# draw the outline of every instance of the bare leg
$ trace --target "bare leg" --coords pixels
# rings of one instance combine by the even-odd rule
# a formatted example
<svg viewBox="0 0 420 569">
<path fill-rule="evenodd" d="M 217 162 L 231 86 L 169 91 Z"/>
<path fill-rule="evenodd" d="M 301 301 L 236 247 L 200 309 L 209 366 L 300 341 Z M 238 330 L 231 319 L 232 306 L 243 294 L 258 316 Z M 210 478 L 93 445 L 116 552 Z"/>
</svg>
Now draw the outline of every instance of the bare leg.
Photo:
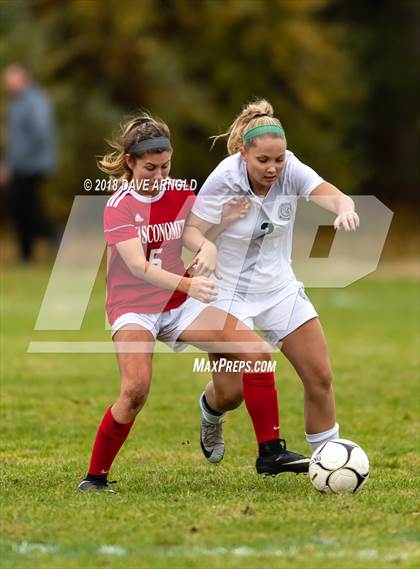
<svg viewBox="0 0 420 569">
<path fill-rule="evenodd" d="M 179 337 L 180 341 L 187 342 L 212 354 L 221 355 L 235 359 L 253 363 L 271 360 L 271 349 L 269 344 L 232 315 L 213 307 L 207 307 Z"/>
<path fill-rule="evenodd" d="M 307 434 L 318 433 L 331 429 L 335 424 L 335 403 L 332 385 L 332 374 L 325 337 L 318 318 L 313 318 L 288 335 L 279 346 L 284 354 L 294 367 L 303 383 L 304 389 L 304 407 L 305 429 Z"/>
<path fill-rule="evenodd" d="M 121 378 L 121 388 L 119 397 L 111 409 L 107 409 L 97 431 L 91 457 L 87 478 L 80 483 L 79 489 L 83 491 L 97 490 L 110 491 L 106 478 L 115 458 L 128 435 L 137 414 L 143 406 L 146 400 L 150 386 L 152 353 L 149 349 L 147 353 L 140 351 L 146 342 L 153 346 L 154 338 L 149 332 L 139 326 L 133 325 L 127 325 L 115 334 L 114 339 Z"/>
<path fill-rule="evenodd" d="M 243 395 L 247 410 L 252 420 L 258 445 L 258 457 L 256 463 L 257 473 L 277 475 L 282 472 L 308 472 L 309 460 L 302 455 L 288 450 L 279 438 L 279 418 L 277 396 L 273 372 L 257 372 L 247 371 L 242 374 L 235 374 L 236 382 L 242 375 Z M 251 364 L 250 369 L 258 369 L 257 362 L 268 362 L 271 358 L 270 348 L 265 342 L 231 315 L 227 315 L 216 309 L 210 308 L 205 311 L 193 322 L 193 326 L 180 335 L 180 339 L 201 347 L 216 354 L 227 354 L 237 360 Z M 201 436 L 201 445 L 206 458 L 211 462 L 219 462 L 223 457 L 224 447 L 220 420 L 212 420 L 201 404 L 202 411 Z M 242 394 L 236 384 L 225 400 L 218 401 L 220 405 L 227 406 L 230 397 L 232 409 L 241 402 Z M 216 380 L 229 384 L 230 373 L 219 376 Z M 205 327 L 205 337 L 197 326 L 201 320 Z M 214 317 L 213 326 L 209 333 L 209 315 Z M 222 328 L 216 324 L 219 317 L 225 321 Z M 222 348 L 228 344 L 235 349 L 228 350 Z M 217 405 L 217 400 L 213 398 L 209 404 Z M 208 340 L 211 344 L 203 345 L 203 340 Z M 220 347 L 213 350 L 215 344 Z M 212 456 L 217 452 L 217 456 Z"/>
<path fill-rule="evenodd" d="M 205 389 L 205 393 L 206 399 L 211 408 L 219 412 L 225 412 L 239 407 L 243 400 L 243 396 L 242 373 L 238 373 L 219 371 L 221 372 L 213 372 L 212 379 L 207 385 Z M 221 356 L 209 354 L 210 361 L 218 361 Z"/>
<path fill-rule="evenodd" d="M 114 336 L 113 340 L 116 344 L 118 365 L 120 370 L 121 382 L 120 394 L 116 402 L 112 407 L 112 414 L 115 420 L 119 423 L 127 423 L 133 421 L 146 402 L 150 387 L 152 371 L 152 355 L 151 350 L 147 353 L 135 352 L 136 346 L 141 347 L 142 343 L 148 342 L 154 344 L 154 337 L 147 330 L 135 325 L 127 325 L 119 330 Z"/>
<path fill-rule="evenodd" d="M 181 334 L 180 339 L 202 348 L 209 352 L 210 361 L 216 361 L 223 355 L 224 359 L 235 360 L 240 360 L 254 363 L 258 361 L 267 361 L 271 359 L 271 349 L 267 343 L 241 322 L 231 315 L 217 309 L 210 307 L 197 318 L 188 329 Z M 228 372 L 223 371 L 213 373 L 213 379 L 205 388 L 206 399 L 211 408 L 217 411 L 222 412 L 234 409 L 240 405 L 243 399 L 243 388 L 242 373 Z M 231 353 L 223 353 L 223 347 L 228 344 Z"/>
</svg>

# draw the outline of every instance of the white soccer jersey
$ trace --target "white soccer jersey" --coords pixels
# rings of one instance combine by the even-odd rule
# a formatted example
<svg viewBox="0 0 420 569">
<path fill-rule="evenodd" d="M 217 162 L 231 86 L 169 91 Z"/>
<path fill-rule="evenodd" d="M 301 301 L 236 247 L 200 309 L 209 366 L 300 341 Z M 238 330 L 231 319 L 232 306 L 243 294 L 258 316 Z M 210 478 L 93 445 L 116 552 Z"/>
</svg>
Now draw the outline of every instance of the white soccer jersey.
<svg viewBox="0 0 420 569">
<path fill-rule="evenodd" d="M 265 198 L 256 196 L 250 186 L 245 163 L 238 152 L 223 160 L 209 176 L 200 191 L 191 212 L 202 219 L 214 224 L 219 224 L 221 220 L 223 205 L 235 196 L 247 196 L 250 202 L 249 212 L 246 217 L 232 224 L 218 236 L 215 243 L 218 250 L 218 267 L 223 279 L 220 285 L 224 288 L 233 288 L 239 291 L 260 292 L 276 290 L 295 278 L 291 266 L 292 235 L 298 197 L 307 198 L 312 191 L 324 181 L 315 171 L 298 160 L 291 151 L 287 150 L 285 165 L 279 178 L 274 182 Z"/>
</svg>

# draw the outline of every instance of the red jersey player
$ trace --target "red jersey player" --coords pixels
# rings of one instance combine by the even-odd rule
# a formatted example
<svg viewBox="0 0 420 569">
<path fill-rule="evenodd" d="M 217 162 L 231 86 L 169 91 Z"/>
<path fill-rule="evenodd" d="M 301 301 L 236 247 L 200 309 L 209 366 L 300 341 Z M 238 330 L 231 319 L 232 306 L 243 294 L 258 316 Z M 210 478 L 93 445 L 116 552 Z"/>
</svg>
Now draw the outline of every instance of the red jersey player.
<svg viewBox="0 0 420 569">
<path fill-rule="evenodd" d="M 186 218 L 192 207 L 195 196 L 192 191 L 170 189 L 172 185 L 162 185 L 153 197 L 142 194 L 124 186 L 109 199 L 104 214 L 104 231 L 107 243 L 111 250 L 108 268 L 107 285 L 108 290 L 107 305 L 108 318 L 116 330 L 120 326 L 113 323 L 127 313 L 139 312 L 140 306 L 142 313 L 158 313 L 178 307 L 186 300 L 186 294 L 176 289 L 169 290 L 151 284 L 133 275 L 128 266 L 119 253 L 116 246 L 119 242 L 131 239 L 139 239 L 143 247 L 145 256 L 152 265 L 180 276 L 184 276 L 185 270 L 181 255 L 183 230 Z"/>
<path fill-rule="evenodd" d="M 120 394 L 116 402 L 107 409 L 97 432 L 87 476 L 79 485 L 81 491 L 99 490 L 112 492 L 106 479 L 113 461 L 127 437 L 137 415 L 144 405 L 150 388 L 153 348 L 157 337 L 177 350 L 182 349 L 184 343 L 189 343 L 207 351 L 223 354 L 229 344 L 228 358 L 249 362 L 254 369 L 271 358 L 270 351 L 266 343 L 233 316 L 207 304 L 216 298 L 215 284 L 204 276 L 190 278 L 186 275 L 181 256 L 183 227 L 194 200 L 192 191 L 173 188 L 168 177 L 172 152 L 169 129 L 166 124 L 146 115 L 130 121 L 124 128 L 120 140 L 113 143 L 115 152 L 103 157 L 99 164 L 102 170 L 120 180 L 120 189 L 108 200 L 104 214 L 104 234 L 111 253 L 107 273 L 107 311 L 113 334 L 121 378 Z M 278 435 L 278 406 L 273 373 L 244 373 L 244 398 L 254 426 L 260 452 L 269 453 L 277 473 L 285 471 L 304 472 L 308 471 L 308 459 L 281 447 Z M 192 251 L 214 251 L 215 245 L 205 237 L 198 242 L 191 239 L 185 243 Z"/>
</svg>

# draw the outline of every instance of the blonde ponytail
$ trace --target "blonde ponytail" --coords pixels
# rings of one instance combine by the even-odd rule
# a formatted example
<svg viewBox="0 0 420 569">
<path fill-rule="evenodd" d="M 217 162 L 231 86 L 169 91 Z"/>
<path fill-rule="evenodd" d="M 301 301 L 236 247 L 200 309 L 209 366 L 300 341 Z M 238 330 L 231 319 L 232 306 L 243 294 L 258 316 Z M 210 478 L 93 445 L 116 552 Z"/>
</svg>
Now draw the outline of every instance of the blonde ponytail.
<svg viewBox="0 0 420 569">
<path fill-rule="evenodd" d="M 212 147 L 219 138 L 228 137 L 227 144 L 228 154 L 235 154 L 243 146 L 247 148 L 253 145 L 253 139 L 244 142 L 243 137 L 245 133 L 253 128 L 260 126 L 273 125 L 282 127 L 280 121 L 274 117 L 274 113 L 272 105 L 266 99 L 259 99 L 244 106 L 241 112 L 230 126 L 227 132 L 210 138 L 214 139 Z"/>
</svg>

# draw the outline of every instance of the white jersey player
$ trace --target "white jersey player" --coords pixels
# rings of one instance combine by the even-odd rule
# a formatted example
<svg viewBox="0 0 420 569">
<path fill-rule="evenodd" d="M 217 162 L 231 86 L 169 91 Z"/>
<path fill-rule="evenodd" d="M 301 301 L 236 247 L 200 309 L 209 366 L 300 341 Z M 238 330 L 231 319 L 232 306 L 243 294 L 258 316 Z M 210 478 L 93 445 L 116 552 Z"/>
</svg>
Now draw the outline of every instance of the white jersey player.
<svg viewBox="0 0 420 569">
<path fill-rule="evenodd" d="M 325 338 L 315 309 L 305 294 L 303 284 L 296 279 L 291 266 L 291 255 L 293 228 L 298 198 L 304 197 L 337 214 L 334 224 L 335 229 L 355 230 L 359 223 L 352 199 L 325 181 L 312 169 L 301 162 L 287 147 L 285 133 L 279 120 L 273 117 L 273 109 L 267 101 L 261 100 L 246 106 L 231 126 L 227 134 L 229 156 L 221 162 L 208 178 L 199 193 L 187 223 L 185 238 L 193 238 L 200 232 L 202 239 L 215 226 L 219 226 L 220 232 L 215 242 L 218 250 L 217 256 L 208 255 L 206 248 L 194 258 L 193 265 L 196 274 L 208 276 L 212 274 L 218 285 L 218 297 L 214 305 L 228 311 L 248 325 L 259 329 L 270 342 L 280 348 L 295 368 L 304 385 L 306 438 L 312 451 L 325 441 L 339 437 L 339 427 L 336 421 L 331 369 Z M 213 445 L 223 448 L 222 421 L 225 412 L 238 406 L 242 399 L 240 374 L 230 374 L 229 382 L 225 373 L 215 373 L 200 400 L 202 415 L 201 442 L 205 454 L 209 454 Z M 227 215 L 236 217 L 236 221 L 227 225 Z M 236 199 L 237 204 L 232 207 L 231 198 Z"/>
<path fill-rule="evenodd" d="M 264 197 L 253 192 L 247 173 L 246 163 L 239 152 L 224 159 L 212 173 L 202 187 L 192 211 L 196 216 L 212 224 L 219 225 L 222 221 L 223 205 L 234 197 L 240 198 L 246 197 L 249 206 L 246 218 L 240 219 L 226 228 L 215 241 L 218 251 L 218 267 L 223 279 L 223 287 L 240 291 L 256 292 L 277 290 L 294 278 L 291 266 L 291 256 L 293 229 L 298 196 L 307 197 L 324 180 L 310 168 L 299 161 L 290 151 L 286 149 L 284 165 L 281 174 L 273 183 Z"/>
</svg>

